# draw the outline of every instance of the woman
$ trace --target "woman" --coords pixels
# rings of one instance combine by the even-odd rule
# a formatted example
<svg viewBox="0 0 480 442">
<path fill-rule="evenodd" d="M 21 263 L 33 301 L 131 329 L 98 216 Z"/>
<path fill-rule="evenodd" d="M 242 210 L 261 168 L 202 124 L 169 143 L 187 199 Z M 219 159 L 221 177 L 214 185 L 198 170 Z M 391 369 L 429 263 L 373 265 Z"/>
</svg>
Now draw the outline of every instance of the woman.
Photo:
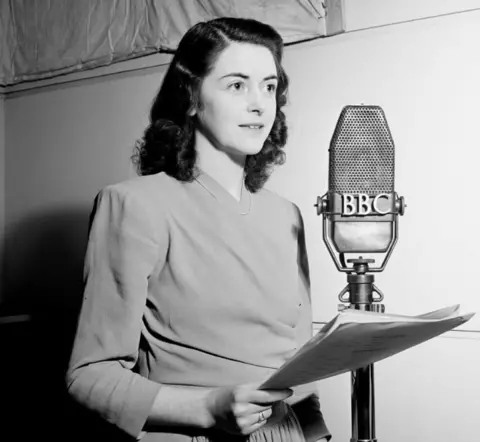
<svg viewBox="0 0 480 442">
<path fill-rule="evenodd" d="M 263 391 L 256 388 L 312 335 L 307 263 L 301 216 L 296 206 L 262 187 L 273 165 L 283 163 L 287 129 L 281 107 L 285 104 L 288 79 L 281 65 L 282 40 L 273 28 L 253 20 L 222 18 L 195 25 L 183 36 L 150 112 L 150 123 L 134 157 L 142 176 L 103 189 L 96 198 L 85 265 L 85 294 L 67 378 L 69 391 L 74 399 L 133 437 L 142 437 L 142 441 L 208 441 L 219 440 L 324 441 L 331 437 L 322 418 L 314 385 L 286 391 Z"/>
</svg>

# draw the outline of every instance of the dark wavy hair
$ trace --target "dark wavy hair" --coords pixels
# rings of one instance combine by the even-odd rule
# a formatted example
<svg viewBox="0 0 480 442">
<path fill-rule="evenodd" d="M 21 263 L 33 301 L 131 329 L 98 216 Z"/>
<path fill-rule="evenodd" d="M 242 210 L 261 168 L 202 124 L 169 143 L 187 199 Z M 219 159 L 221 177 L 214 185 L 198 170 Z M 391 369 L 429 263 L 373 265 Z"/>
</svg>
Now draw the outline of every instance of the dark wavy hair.
<svg viewBox="0 0 480 442">
<path fill-rule="evenodd" d="M 283 52 L 283 43 L 279 34 L 270 26 L 252 19 L 246 19 L 225 17 L 199 23 L 190 28 L 181 40 L 150 110 L 150 121 L 141 139 L 137 141 L 132 159 L 140 175 L 154 174 L 162 171 L 181 181 L 192 181 L 198 172 L 195 166 L 196 156 L 194 143 L 195 117 L 189 116 L 189 111 L 199 105 L 199 93 L 202 80 L 212 69 L 220 53 L 232 42 L 248 43 L 264 46 L 272 53 L 276 66 L 278 78 L 278 85 L 276 91 L 276 117 L 271 131 L 259 153 L 247 156 L 245 164 L 245 186 L 252 192 L 259 190 L 267 180 L 274 165 L 284 164 L 285 159 L 284 146 L 287 140 L 287 128 L 284 114 L 281 109 L 286 103 L 287 99 L 288 78 L 281 64 Z"/>
</svg>

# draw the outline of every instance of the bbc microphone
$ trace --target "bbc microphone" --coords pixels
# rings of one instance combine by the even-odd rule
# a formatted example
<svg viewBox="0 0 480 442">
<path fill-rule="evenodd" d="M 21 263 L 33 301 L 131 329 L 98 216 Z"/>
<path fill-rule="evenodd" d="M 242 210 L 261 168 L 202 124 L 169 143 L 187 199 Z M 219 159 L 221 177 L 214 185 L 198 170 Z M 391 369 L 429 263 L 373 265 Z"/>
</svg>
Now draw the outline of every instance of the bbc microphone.
<svg viewBox="0 0 480 442">
<path fill-rule="evenodd" d="M 383 270 L 396 243 L 398 236 L 397 217 L 404 214 L 405 206 L 403 197 L 398 197 L 394 187 L 394 172 L 395 166 L 394 143 L 383 111 L 379 106 L 351 105 L 343 108 L 332 137 L 329 150 L 329 169 L 328 192 L 317 200 L 317 213 L 324 216 L 324 241 L 339 271 L 350 272 L 354 266 L 349 266 L 346 257 L 353 256 L 375 255 L 382 254 L 384 259 L 380 265 L 368 267 L 370 272 L 377 272 Z"/>
<path fill-rule="evenodd" d="M 352 309 L 384 313 L 383 294 L 375 285 L 373 272 L 379 272 L 383 270 L 398 239 L 398 216 L 403 215 L 406 207 L 403 197 L 399 197 L 395 191 L 394 178 L 395 161 L 394 144 L 383 110 L 379 106 L 365 105 L 348 105 L 342 110 L 331 140 L 329 151 L 329 183 L 327 193 L 317 199 L 317 215 L 323 215 L 323 239 L 338 269 L 347 273 L 347 285 L 338 296 L 340 301 L 339 310 Z M 374 367 L 370 365 L 351 372 L 352 395 L 351 399 L 352 421 L 352 436 L 349 442 L 377 442 L 375 430 Z M 373 264 L 379 256 L 382 263 Z"/>
</svg>

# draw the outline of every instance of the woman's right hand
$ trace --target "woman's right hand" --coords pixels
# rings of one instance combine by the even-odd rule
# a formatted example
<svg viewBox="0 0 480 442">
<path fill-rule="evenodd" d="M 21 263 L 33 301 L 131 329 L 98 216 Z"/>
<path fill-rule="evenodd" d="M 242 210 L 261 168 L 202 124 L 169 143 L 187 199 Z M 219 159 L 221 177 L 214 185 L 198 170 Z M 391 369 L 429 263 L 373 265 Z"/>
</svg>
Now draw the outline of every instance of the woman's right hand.
<svg viewBox="0 0 480 442">
<path fill-rule="evenodd" d="M 257 386 L 250 384 L 246 384 L 235 387 L 227 388 L 218 388 L 211 391 L 208 396 L 207 403 L 207 407 L 213 422 L 213 427 L 220 429 L 231 434 L 240 435 L 247 435 L 255 431 L 263 426 L 272 414 L 272 405 L 291 396 L 293 392 L 289 389 L 283 390 L 258 390 Z"/>
</svg>

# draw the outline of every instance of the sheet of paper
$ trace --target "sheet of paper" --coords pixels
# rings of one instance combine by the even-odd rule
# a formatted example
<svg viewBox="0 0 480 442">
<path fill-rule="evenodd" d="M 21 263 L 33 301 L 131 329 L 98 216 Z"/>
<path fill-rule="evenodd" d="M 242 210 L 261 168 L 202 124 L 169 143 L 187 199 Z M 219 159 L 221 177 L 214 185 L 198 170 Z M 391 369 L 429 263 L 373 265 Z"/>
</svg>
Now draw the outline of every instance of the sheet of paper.
<svg viewBox="0 0 480 442">
<path fill-rule="evenodd" d="M 346 315 L 339 315 L 300 349 L 294 356 L 275 372 L 262 384 L 261 389 L 276 389 L 289 388 L 299 385 L 323 379 L 360 368 L 379 361 L 426 341 L 445 332 L 453 329 L 468 321 L 475 314 L 471 313 L 463 315 L 458 314 L 458 305 L 422 315 L 411 317 L 370 313 L 366 312 L 350 312 Z M 369 323 L 367 317 L 371 318 Z"/>
</svg>

